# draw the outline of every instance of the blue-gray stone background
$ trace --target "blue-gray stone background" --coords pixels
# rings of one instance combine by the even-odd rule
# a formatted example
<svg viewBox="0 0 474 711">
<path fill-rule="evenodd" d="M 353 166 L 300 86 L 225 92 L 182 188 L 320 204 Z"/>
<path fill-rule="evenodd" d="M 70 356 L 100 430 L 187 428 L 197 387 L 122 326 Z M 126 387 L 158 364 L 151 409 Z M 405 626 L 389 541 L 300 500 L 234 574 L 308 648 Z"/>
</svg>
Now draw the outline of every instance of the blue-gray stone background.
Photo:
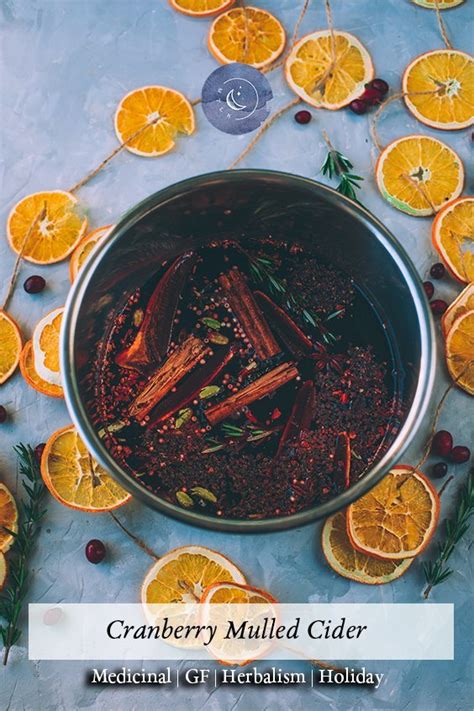
<svg viewBox="0 0 474 711">
<path fill-rule="evenodd" d="M 206 49 L 207 20 L 195 20 L 174 12 L 165 0 L 4 0 L 0 2 L 1 222 L 4 226 L 10 207 L 29 192 L 72 186 L 117 145 L 112 119 L 117 103 L 128 91 L 151 83 L 177 88 L 191 99 L 198 98 L 204 80 L 217 65 Z M 225 710 L 270 709 L 414 709 L 424 711 L 473 708 L 472 603 L 473 559 L 471 534 L 460 543 L 452 559 L 455 574 L 432 594 L 431 601 L 455 603 L 455 660 L 451 662 L 366 662 L 368 669 L 387 673 L 383 683 L 375 693 L 358 687 L 280 688 L 235 687 L 215 689 L 184 687 L 177 689 L 87 687 L 83 679 L 89 663 L 27 661 L 26 615 L 22 621 L 25 631 L 6 668 L 0 671 L 0 707 L 5 710 L 150 709 L 160 708 Z M 387 586 L 365 587 L 336 576 L 324 563 L 319 544 L 320 525 L 256 537 L 199 530 L 165 518 L 135 501 L 118 513 L 128 526 L 159 552 L 189 543 L 204 544 L 228 554 L 248 575 L 250 581 L 271 591 L 279 600 L 287 602 L 313 601 L 420 602 L 424 577 L 418 560 L 403 578 Z M 48 497 L 48 514 L 32 564 L 35 572 L 27 601 L 57 602 L 137 601 L 141 581 L 150 563 L 148 557 L 127 539 L 108 515 L 91 515 L 70 511 Z M 408 251 L 423 279 L 437 258 L 430 241 L 431 220 L 411 218 L 391 208 L 379 195 L 373 180 L 374 153 L 368 131 L 368 117 L 344 112 L 313 111 L 314 119 L 308 126 L 297 126 L 290 111 L 269 130 L 241 166 L 262 167 L 292 172 L 320 180 L 319 169 L 326 151 L 320 129 L 326 128 L 335 146 L 350 157 L 358 174 L 365 176 L 360 199 L 385 223 Z M 252 137 L 221 134 L 206 121 L 198 105 L 196 134 L 179 139 L 175 150 L 160 159 L 146 159 L 124 152 L 79 193 L 93 227 L 116 221 L 123 212 L 154 191 L 186 177 L 228 167 Z M 434 12 L 417 7 L 408 0 L 332 0 L 335 27 L 355 33 L 371 53 L 377 72 L 397 91 L 404 68 L 417 54 L 442 46 Z M 27 387 L 18 373 L 0 389 L 0 400 L 12 417 L 0 430 L 0 478 L 15 488 L 18 476 L 12 446 L 20 441 L 36 444 L 70 421 L 64 403 L 41 395 Z M 67 262 L 44 269 L 25 263 L 10 309 L 27 338 L 41 315 L 64 303 L 69 287 Z M 468 168 L 472 131 L 436 132 L 421 126 L 398 101 L 388 109 L 379 127 L 383 143 L 414 131 L 436 136 L 457 150 Z M 439 424 L 452 431 L 457 442 L 473 445 L 473 401 L 463 392 L 451 392 Z M 442 14 L 455 47 L 472 52 L 473 5 L 471 1 Z M 276 12 L 290 35 L 304 0 L 256 0 L 257 5 Z M 93 536 L 107 542 L 108 561 L 94 567 L 85 560 L 84 545 Z M 304 33 L 326 27 L 323 1 L 312 0 L 300 32 Z M 469 465 L 455 467 L 455 478 L 443 497 L 442 516 L 450 511 Z M 5 289 L 15 259 L 4 237 L 0 239 L 0 286 Z M 274 93 L 274 110 L 293 98 L 279 70 L 269 75 Z M 47 291 L 32 298 L 20 288 L 25 276 L 41 272 L 48 281 Z M 451 301 L 461 288 L 448 278 L 436 284 L 436 295 Z M 429 416 L 406 460 L 417 461 L 431 421 Z M 448 381 L 441 359 L 434 394 L 439 399 Z M 287 668 L 308 670 L 308 664 L 291 662 Z M 473 193 L 468 177 L 464 193 Z"/>
</svg>

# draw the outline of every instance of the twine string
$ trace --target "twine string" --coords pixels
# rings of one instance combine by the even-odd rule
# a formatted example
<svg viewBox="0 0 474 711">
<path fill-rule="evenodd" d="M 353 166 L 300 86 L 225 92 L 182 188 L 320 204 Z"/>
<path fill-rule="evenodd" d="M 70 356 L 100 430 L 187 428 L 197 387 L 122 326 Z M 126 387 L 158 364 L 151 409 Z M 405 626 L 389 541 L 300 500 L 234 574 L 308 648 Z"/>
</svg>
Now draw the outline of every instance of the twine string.
<svg viewBox="0 0 474 711">
<path fill-rule="evenodd" d="M 446 26 L 442 18 L 440 9 L 439 4 L 439 0 L 434 0 L 435 4 L 435 8 L 437 19 L 439 29 L 443 40 L 447 49 L 453 49 L 452 43 L 450 41 L 447 32 Z"/>
</svg>

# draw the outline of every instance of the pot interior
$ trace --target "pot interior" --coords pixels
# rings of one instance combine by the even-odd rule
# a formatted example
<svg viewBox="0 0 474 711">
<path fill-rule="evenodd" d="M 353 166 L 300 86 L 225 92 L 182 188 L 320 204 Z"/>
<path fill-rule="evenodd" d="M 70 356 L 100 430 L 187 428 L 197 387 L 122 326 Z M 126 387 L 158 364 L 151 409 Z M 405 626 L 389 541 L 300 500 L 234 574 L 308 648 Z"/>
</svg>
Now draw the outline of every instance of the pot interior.
<svg viewBox="0 0 474 711">
<path fill-rule="evenodd" d="M 115 228 L 103 249 L 90 260 L 78 279 L 68 306 L 64 362 L 67 399 L 74 419 L 94 455 L 131 490 L 153 506 L 199 525 L 226 528 L 226 522 L 186 511 L 171 505 L 143 489 L 112 459 L 95 433 L 93 425 L 95 405 L 89 384 L 91 359 L 97 351 L 97 344 L 108 332 L 111 322 L 133 290 L 141 286 L 163 263 L 185 251 L 198 249 L 210 243 L 251 237 L 290 240 L 301 245 L 306 253 L 350 275 L 374 306 L 386 326 L 397 376 L 395 387 L 404 404 L 405 425 L 381 460 L 351 489 L 327 504 L 317 506 L 293 517 L 250 522 L 229 522 L 228 528 L 234 529 L 239 524 L 250 529 L 268 529 L 300 524 L 339 509 L 376 482 L 413 435 L 412 426 L 423 410 L 420 389 L 429 390 L 426 372 L 430 323 L 418 278 L 409 260 L 394 239 L 367 213 L 327 188 L 311 181 L 279 173 L 252 171 L 236 171 L 231 173 L 202 176 L 168 188 L 147 199 L 127 214 Z"/>
</svg>

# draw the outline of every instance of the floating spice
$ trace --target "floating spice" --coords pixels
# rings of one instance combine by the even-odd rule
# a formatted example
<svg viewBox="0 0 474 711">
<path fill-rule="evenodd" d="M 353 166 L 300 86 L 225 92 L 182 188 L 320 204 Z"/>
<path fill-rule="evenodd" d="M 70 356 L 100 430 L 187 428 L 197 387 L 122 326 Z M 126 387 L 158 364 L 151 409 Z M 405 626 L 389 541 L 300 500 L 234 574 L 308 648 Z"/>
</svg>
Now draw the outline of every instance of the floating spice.
<svg viewBox="0 0 474 711">
<path fill-rule="evenodd" d="M 314 415 L 315 397 L 315 387 L 313 381 L 306 381 L 300 388 L 297 394 L 289 417 L 281 436 L 276 456 L 279 457 L 286 444 L 294 440 L 299 435 L 301 431 L 309 430 Z"/>
<path fill-rule="evenodd" d="M 310 354 L 314 348 L 312 341 L 308 337 L 285 311 L 274 303 L 267 295 L 260 291 L 256 291 L 255 296 L 256 300 L 273 331 L 280 339 L 284 345 L 297 360 Z"/>
</svg>

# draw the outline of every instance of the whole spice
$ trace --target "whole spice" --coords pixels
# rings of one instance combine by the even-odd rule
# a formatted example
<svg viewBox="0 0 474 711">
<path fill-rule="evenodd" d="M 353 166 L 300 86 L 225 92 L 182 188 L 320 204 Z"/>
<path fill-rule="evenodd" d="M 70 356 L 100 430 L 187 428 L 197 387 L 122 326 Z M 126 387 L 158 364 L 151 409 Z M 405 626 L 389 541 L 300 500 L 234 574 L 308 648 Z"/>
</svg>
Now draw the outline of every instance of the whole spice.
<svg viewBox="0 0 474 711">
<path fill-rule="evenodd" d="M 313 351 L 313 343 L 284 310 L 275 304 L 267 295 L 260 291 L 256 291 L 255 296 L 256 300 L 268 322 L 277 336 L 294 357 L 298 359 L 308 355 Z"/>
<path fill-rule="evenodd" d="M 3 664 L 6 666 L 11 648 L 19 640 L 21 633 L 18 623 L 29 582 L 29 573 L 28 566 L 31 553 L 40 531 L 41 522 L 45 514 L 43 506 L 43 497 L 46 490 L 40 472 L 38 463 L 33 448 L 20 444 L 14 448 L 19 458 L 20 470 L 23 477 L 22 483 L 27 497 L 22 501 L 19 512 L 20 519 L 17 533 L 10 532 L 14 537 L 14 541 L 9 562 L 9 582 L 6 589 L 0 596 L 0 615 L 4 620 L 4 624 L 0 626 L 0 633 L 4 647 Z"/>
<path fill-rule="evenodd" d="M 315 399 L 315 389 L 313 381 L 306 381 L 299 389 L 294 402 L 291 412 L 280 439 L 276 456 L 280 455 L 287 443 L 292 442 L 302 431 L 310 428 L 314 413 Z"/>
</svg>

